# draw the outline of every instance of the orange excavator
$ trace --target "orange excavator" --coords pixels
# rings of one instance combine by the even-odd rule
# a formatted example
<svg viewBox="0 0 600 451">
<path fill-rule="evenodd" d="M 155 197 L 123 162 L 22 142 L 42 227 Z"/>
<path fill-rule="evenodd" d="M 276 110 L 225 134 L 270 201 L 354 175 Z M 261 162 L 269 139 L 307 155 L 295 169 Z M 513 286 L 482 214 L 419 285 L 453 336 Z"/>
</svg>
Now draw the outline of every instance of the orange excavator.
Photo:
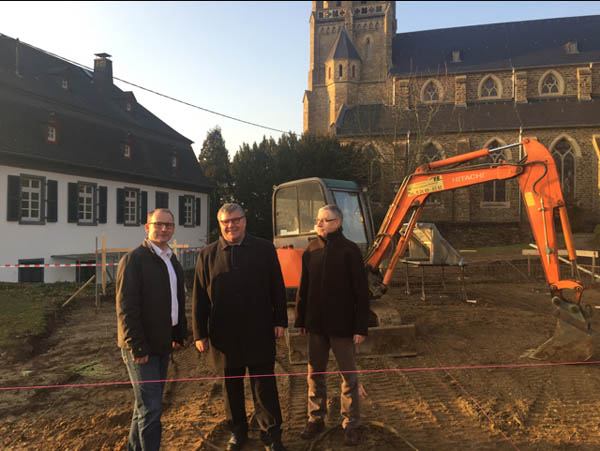
<svg viewBox="0 0 600 451">
<path fill-rule="evenodd" d="M 550 152 L 540 142 L 526 137 L 521 142 L 491 149 L 483 149 L 422 165 L 412 174 L 405 178 L 377 233 L 373 237 L 371 215 L 364 195 L 353 182 L 322 179 L 305 179 L 279 185 L 273 194 L 274 238 L 287 288 L 291 290 L 298 286 L 301 268 L 301 254 L 309 240 L 316 237 L 313 226 L 318 209 L 326 203 L 336 203 L 344 213 L 344 234 L 366 250 L 365 264 L 368 271 L 372 298 L 381 298 L 389 285 L 396 265 L 406 252 L 426 200 L 431 194 L 476 185 L 495 180 L 517 178 L 549 287 L 557 323 L 553 336 L 530 354 L 531 358 L 554 361 L 570 361 L 589 360 L 593 352 L 592 336 L 590 319 L 591 311 L 580 303 L 584 288 L 579 280 L 561 279 L 554 216 L 558 212 L 570 263 L 577 275 L 576 252 L 556 165 Z M 414 325 L 400 325 L 393 306 L 379 306 L 375 300 L 372 304 L 373 329 L 369 328 L 369 340 L 374 335 L 375 341 L 396 340 L 400 347 L 409 348 L 414 337 Z M 526 156 L 517 163 L 498 162 L 463 166 L 468 162 L 517 146 L 523 146 Z M 377 353 L 381 346 L 375 343 L 366 353 Z M 391 355 L 415 355 L 408 350 Z"/>
</svg>

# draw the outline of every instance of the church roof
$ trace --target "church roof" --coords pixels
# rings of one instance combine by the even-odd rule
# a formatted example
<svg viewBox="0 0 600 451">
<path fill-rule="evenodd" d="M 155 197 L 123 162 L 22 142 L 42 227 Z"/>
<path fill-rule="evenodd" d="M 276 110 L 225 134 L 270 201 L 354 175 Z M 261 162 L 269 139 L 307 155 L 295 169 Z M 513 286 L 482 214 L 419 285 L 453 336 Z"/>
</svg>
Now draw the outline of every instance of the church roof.
<svg viewBox="0 0 600 451">
<path fill-rule="evenodd" d="M 393 38 L 392 75 L 403 77 L 411 75 L 443 75 L 447 73 L 459 73 L 518 69 L 578 64 L 600 61 L 600 15 L 469 26 L 405 33 L 399 33 Z"/>
<path fill-rule="evenodd" d="M 344 28 L 343 27 L 331 50 L 326 60 L 345 59 L 352 59 L 361 60 L 360 56 L 354 45 L 353 45 Z"/>
<path fill-rule="evenodd" d="M 432 119 L 428 133 L 469 133 L 473 132 L 517 130 L 522 127 L 525 133 L 529 130 L 537 130 L 551 128 L 600 127 L 600 98 L 580 102 L 575 96 L 561 99 L 541 100 L 531 100 L 527 103 L 514 104 L 514 100 L 476 103 L 467 108 L 457 107 L 452 104 L 442 104 L 434 106 L 423 106 L 419 117 L 424 118 L 430 114 Z M 343 107 L 335 125 L 337 136 L 342 137 L 389 135 L 394 134 L 401 136 L 410 130 L 415 131 L 420 128 L 415 122 L 417 116 L 414 111 L 401 111 L 394 107 L 378 104 Z"/>
</svg>

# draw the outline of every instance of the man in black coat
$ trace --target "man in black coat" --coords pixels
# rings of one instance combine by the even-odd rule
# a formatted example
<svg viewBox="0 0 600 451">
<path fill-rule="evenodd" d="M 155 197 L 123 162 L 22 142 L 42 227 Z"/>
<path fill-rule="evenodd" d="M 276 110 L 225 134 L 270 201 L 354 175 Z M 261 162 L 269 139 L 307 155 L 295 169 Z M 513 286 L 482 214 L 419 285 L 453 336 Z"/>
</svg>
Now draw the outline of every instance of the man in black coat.
<svg viewBox="0 0 600 451">
<path fill-rule="evenodd" d="M 271 242 L 246 234 L 246 221 L 244 209 L 237 204 L 224 204 L 217 213 L 222 236 L 202 250 L 197 261 L 193 292 L 193 328 L 196 348 L 201 352 L 209 351 L 214 367 L 223 371 L 226 415 L 232 434 L 226 450 L 240 450 L 246 441 L 248 430 L 244 394 L 244 376 L 247 368 L 250 375 L 274 375 L 274 369 L 276 338 L 281 338 L 288 323 L 283 278 L 274 246 Z M 281 427 L 282 419 L 275 376 L 250 378 L 256 418 L 261 430 L 261 437 L 267 449 L 280 451 L 285 449 L 281 442 Z"/>
<path fill-rule="evenodd" d="M 362 343 L 367 335 L 369 306 L 368 282 L 361 253 L 357 245 L 343 236 L 342 231 L 343 214 L 337 205 L 326 205 L 318 211 L 316 228 L 318 239 L 311 241 L 302 256 L 302 273 L 296 300 L 296 315 L 295 326 L 303 337 L 308 331 L 308 422 L 300 437 L 311 439 L 323 430 L 325 416 L 327 412 L 326 371 L 330 347 L 333 351 L 342 377 L 341 403 L 342 425 L 345 431 L 345 445 L 357 445 L 359 438 L 357 429 L 360 419 L 358 378 L 356 370 L 354 345 Z"/>
<path fill-rule="evenodd" d="M 186 337 L 185 298 L 183 269 L 168 244 L 173 235 L 175 227 L 173 214 L 168 209 L 156 209 L 148 214 L 146 226 L 147 239 L 140 246 L 126 254 L 119 263 L 116 281 L 116 301 L 118 344 L 133 387 L 135 402 L 127 446 L 128 450 L 159 450 L 161 441 L 161 419 L 163 390 L 171 351 L 182 346 Z M 160 381 L 150 383 L 144 381 Z"/>
</svg>

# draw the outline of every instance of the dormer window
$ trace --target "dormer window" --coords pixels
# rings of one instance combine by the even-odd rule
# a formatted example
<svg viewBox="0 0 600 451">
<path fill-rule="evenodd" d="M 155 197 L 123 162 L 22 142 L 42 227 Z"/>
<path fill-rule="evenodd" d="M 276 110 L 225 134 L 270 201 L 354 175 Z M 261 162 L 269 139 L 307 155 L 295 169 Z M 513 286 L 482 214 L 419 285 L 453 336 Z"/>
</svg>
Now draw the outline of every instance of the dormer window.
<svg viewBox="0 0 600 451">
<path fill-rule="evenodd" d="M 48 143 L 56 143 L 57 141 L 57 131 L 56 127 L 52 125 L 48 125 L 47 128 L 47 134 L 46 139 Z"/>
<path fill-rule="evenodd" d="M 131 149 L 131 145 L 127 143 L 124 143 L 122 147 L 123 151 L 123 157 L 129 159 L 133 158 L 132 157 Z"/>
<path fill-rule="evenodd" d="M 576 41 L 570 41 L 566 43 L 564 47 L 567 54 L 571 55 L 572 54 L 579 54 L 578 46 L 578 42 Z"/>
<path fill-rule="evenodd" d="M 62 79 L 61 86 L 63 90 L 68 90 L 69 88 L 69 83 L 67 79 Z"/>
<path fill-rule="evenodd" d="M 452 61 L 453 63 L 457 63 L 462 62 L 460 50 L 455 50 L 453 51 L 452 52 Z"/>
</svg>

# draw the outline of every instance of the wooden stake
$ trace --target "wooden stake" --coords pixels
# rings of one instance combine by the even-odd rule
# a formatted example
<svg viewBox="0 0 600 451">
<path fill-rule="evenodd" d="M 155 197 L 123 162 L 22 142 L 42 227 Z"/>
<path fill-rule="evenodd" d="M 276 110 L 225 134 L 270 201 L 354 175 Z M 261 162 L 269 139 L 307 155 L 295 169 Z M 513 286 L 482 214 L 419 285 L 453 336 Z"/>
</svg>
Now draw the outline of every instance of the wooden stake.
<svg viewBox="0 0 600 451">
<path fill-rule="evenodd" d="M 78 294 L 88 285 L 95 279 L 96 275 L 93 275 L 90 279 L 71 296 L 68 300 L 63 303 L 61 307 L 64 307 Z"/>
</svg>

